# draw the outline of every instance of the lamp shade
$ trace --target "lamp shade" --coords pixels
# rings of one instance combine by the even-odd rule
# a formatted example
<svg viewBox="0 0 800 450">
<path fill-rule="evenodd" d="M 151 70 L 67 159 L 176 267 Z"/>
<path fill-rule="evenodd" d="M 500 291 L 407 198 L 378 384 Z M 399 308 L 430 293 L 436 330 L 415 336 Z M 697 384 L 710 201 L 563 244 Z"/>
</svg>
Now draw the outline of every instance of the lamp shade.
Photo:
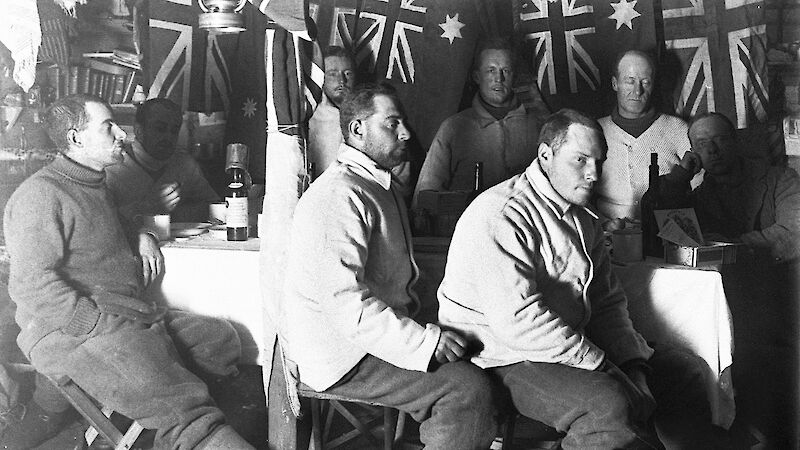
<svg viewBox="0 0 800 450">
<path fill-rule="evenodd" d="M 214 33 L 238 33 L 246 30 L 244 19 L 241 12 L 244 7 L 246 0 L 199 0 L 199 5 L 203 13 L 199 14 L 199 28 L 207 30 Z"/>
</svg>

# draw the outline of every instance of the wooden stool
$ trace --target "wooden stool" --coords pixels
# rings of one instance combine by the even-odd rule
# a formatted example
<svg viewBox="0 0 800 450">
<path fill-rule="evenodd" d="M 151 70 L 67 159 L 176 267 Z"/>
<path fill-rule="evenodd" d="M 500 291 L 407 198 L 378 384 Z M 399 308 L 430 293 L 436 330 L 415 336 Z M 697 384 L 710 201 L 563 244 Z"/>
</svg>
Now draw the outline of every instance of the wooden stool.
<svg viewBox="0 0 800 450">
<path fill-rule="evenodd" d="M 309 400 L 312 419 L 312 433 L 311 440 L 314 450 L 323 450 L 335 448 L 360 436 L 364 436 L 375 448 L 379 448 L 380 444 L 373 434 L 373 429 L 383 425 L 383 450 L 392 450 L 402 437 L 405 421 L 405 413 L 399 412 L 393 408 L 379 403 L 367 402 L 342 396 L 314 391 L 301 387 L 297 390 L 300 398 Z M 341 435 L 329 439 L 334 416 L 337 412 L 352 425 L 354 429 Z M 360 419 L 341 403 L 350 403 L 358 405 L 368 410 L 371 415 L 367 420 Z"/>
<path fill-rule="evenodd" d="M 57 381 L 49 379 L 67 399 L 78 412 L 89 422 L 90 426 L 85 433 L 85 437 L 87 446 L 91 445 L 99 434 L 114 446 L 114 450 L 130 450 L 144 428 L 134 420 L 124 434 L 111 422 L 110 418 L 113 412 L 110 408 L 99 408 L 94 400 L 69 378 L 65 377 Z"/>
</svg>

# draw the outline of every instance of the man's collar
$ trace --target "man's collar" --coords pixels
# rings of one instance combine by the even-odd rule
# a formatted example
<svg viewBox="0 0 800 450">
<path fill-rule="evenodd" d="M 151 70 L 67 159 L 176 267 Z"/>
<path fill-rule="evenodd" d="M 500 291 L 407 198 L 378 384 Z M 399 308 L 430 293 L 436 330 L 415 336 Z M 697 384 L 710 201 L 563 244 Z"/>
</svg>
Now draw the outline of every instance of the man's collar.
<svg viewBox="0 0 800 450">
<path fill-rule="evenodd" d="M 538 158 L 529 165 L 525 172 L 526 177 L 529 179 L 534 189 L 548 200 L 548 205 L 562 221 L 571 208 L 582 208 L 590 215 L 598 220 L 598 215 L 589 208 L 572 204 L 563 198 L 554 188 L 540 166 Z"/>
<path fill-rule="evenodd" d="M 478 120 L 480 128 L 484 128 L 498 121 L 485 108 L 480 98 L 480 93 L 476 93 L 472 101 L 472 107 L 476 112 L 478 116 Z M 516 116 L 526 116 L 526 111 L 523 104 L 520 103 L 506 115 L 504 119 Z M 517 102 L 519 101 L 515 98 Z"/>
<path fill-rule="evenodd" d="M 380 167 L 368 156 L 362 152 L 342 142 L 341 146 L 338 161 L 349 166 L 361 175 L 367 178 L 371 178 L 382 187 L 388 191 L 391 186 L 392 176 L 391 172 Z"/>
<path fill-rule="evenodd" d="M 327 94 L 323 92 L 322 100 L 319 105 L 324 105 L 338 110 L 339 109 L 337 105 L 329 98 Z"/>
</svg>

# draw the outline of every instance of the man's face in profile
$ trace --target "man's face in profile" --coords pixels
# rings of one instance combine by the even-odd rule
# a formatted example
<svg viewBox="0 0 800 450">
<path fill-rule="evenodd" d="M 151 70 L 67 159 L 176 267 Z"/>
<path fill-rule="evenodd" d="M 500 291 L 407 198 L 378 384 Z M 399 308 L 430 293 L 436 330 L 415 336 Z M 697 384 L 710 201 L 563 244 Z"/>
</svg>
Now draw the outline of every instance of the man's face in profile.
<svg viewBox="0 0 800 450">
<path fill-rule="evenodd" d="M 328 98 L 338 107 L 347 95 L 351 92 L 355 85 L 356 81 L 356 72 L 352 62 L 349 58 L 338 56 L 329 56 L 324 59 L 325 73 L 323 86 L 323 90 Z"/>
<path fill-rule="evenodd" d="M 480 57 L 480 63 L 477 69 L 473 73 L 473 81 L 478 85 L 481 98 L 490 105 L 496 107 L 505 107 L 510 105 L 513 99 L 513 91 L 512 89 L 514 76 L 512 56 L 509 50 L 493 49 L 482 50 Z"/>
<path fill-rule="evenodd" d="M 735 168 L 738 149 L 734 131 L 724 119 L 712 116 L 701 119 L 694 123 L 689 131 L 689 138 L 691 145 L 691 150 L 699 156 L 703 167 L 710 175 L 725 175 Z"/>
<path fill-rule="evenodd" d="M 158 160 L 165 160 L 169 158 L 174 154 L 182 122 L 182 118 L 180 114 L 161 105 L 156 105 L 151 108 L 150 112 L 145 119 L 145 123 L 138 126 L 136 131 L 137 139 L 141 142 L 144 149 L 149 155 Z"/>
</svg>

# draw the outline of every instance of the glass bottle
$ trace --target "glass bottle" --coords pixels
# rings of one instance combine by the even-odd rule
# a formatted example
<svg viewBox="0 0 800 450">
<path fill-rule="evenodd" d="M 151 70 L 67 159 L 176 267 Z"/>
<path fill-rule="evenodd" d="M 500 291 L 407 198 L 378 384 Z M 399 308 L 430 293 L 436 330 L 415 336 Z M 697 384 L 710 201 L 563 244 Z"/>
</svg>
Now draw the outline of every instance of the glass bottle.
<svg viewBox="0 0 800 450">
<path fill-rule="evenodd" d="M 663 244 L 661 239 L 658 235 L 659 229 L 654 211 L 663 208 L 662 201 L 660 194 L 659 177 L 658 154 L 654 152 L 651 155 L 651 160 L 649 168 L 649 183 L 647 191 L 643 195 L 640 203 L 642 227 L 643 251 L 645 256 L 651 256 L 663 258 L 664 254 Z"/>
</svg>

